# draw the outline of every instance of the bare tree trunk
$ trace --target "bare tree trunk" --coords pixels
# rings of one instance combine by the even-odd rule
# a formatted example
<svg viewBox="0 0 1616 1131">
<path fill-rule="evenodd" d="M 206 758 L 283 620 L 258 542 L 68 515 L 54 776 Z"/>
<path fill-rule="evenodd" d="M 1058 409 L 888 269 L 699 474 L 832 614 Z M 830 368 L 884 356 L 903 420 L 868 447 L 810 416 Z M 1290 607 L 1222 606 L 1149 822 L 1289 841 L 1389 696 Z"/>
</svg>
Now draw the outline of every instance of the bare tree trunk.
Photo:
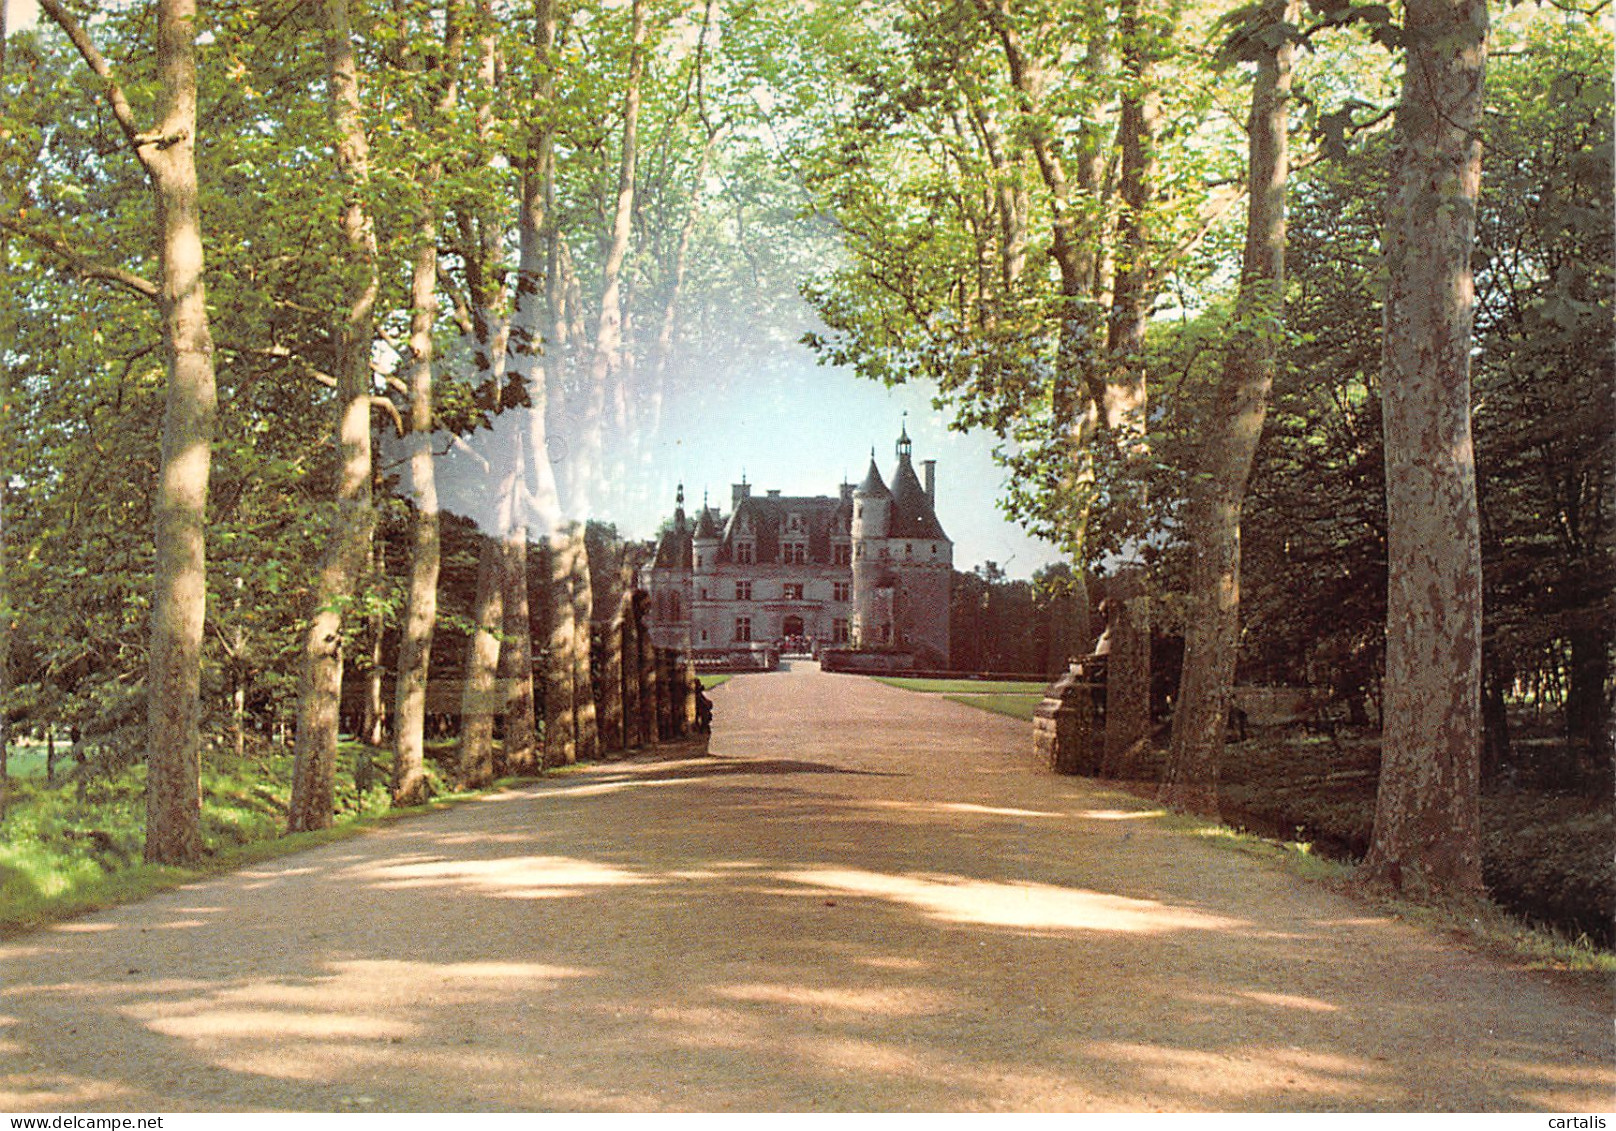
<svg viewBox="0 0 1616 1131">
<path fill-rule="evenodd" d="M 1154 173 L 1154 133 L 1159 111 L 1151 59 L 1155 49 L 1155 33 L 1145 26 L 1144 0 L 1122 0 L 1119 12 L 1119 39 L 1124 80 L 1117 139 L 1121 153 L 1120 193 L 1122 210 L 1118 223 L 1118 245 L 1111 306 L 1107 330 L 1107 350 L 1110 360 L 1103 405 L 1103 419 L 1117 447 L 1130 461 L 1143 455 L 1142 448 L 1147 429 L 1144 354 L 1145 329 L 1154 292 L 1147 217 Z"/>
<path fill-rule="evenodd" d="M 574 660 L 576 627 L 574 598 L 572 590 L 574 575 L 573 553 L 575 544 L 570 529 L 563 527 L 552 534 L 547 555 L 549 570 L 549 634 L 547 647 L 545 765 L 551 767 L 573 764 L 578 759 Z"/>
<path fill-rule="evenodd" d="M 424 758 L 426 695 L 437 612 L 437 589 L 441 563 L 441 522 L 430 438 L 434 427 L 432 385 L 435 350 L 433 331 L 438 311 L 437 289 L 439 215 L 436 188 L 441 175 L 441 161 L 431 161 L 423 171 L 412 268 L 408 431 L 411 549 L 407 603 L 400 643 L 395 691 L 395 756 L 392 783 L 393 803 L 400 806 L 420 804 L 428 797 Z M 458 59 L 461 36 L 457 5 L 449 4 L 445 11 L 445 76 L 436 109 L 446 113 L 455 102 L 454 67 Z"/>
<path fill-rule="evenodd" d="M 503 644 L 500 663 L 504 677 L 514 681 L 514 690 L 504 703 L 503 758 L 505 772 L 530 773 L 540 765 L 535 750 L 535 711 L 530 613 L 528 594 L 528 529 L 524 521 L 512 525 L 503 542 L 504 613 Z"/>
<path fill-rule="evenodd" d="M 602 290 L 593 352 L 588 376 L 587 417 L 582 423 L 579 467 L 569 504 L 580 522 L 588 519 L 593 476 L 600 471 L 608 384 L 622 366 L 622 324 L 621 269 L 626 256 L 633 219 L 638 128 L 646 30 L 645 0 L 631 0 L 631 53 L 623 107 L 624 119 L 616 201 L 602 267 Z"/>
<path fill-rule="evenodd" d="M 197 81 L 194 49 L 196 8 L 194 0 L 161 0 L 157 7 L 156 48 L 160 88 L 157 129 L 143 133 L 110 66 L 60 0 L 41 0 L 40 8 L 61 27 L 99 79 L 119 128 L 146 172 L 157 205 L 162 282 L 158 292 L 167 375 L 161 458 L 155 501 L 155 564 L 148 685 L 146 861 L 178 865 L 196 860 L 203 852 L 200 824 L 200 670 L 206 594 L 205 516 L 216 405 L 215 373 L 203 282 L 203 250 L 195 158 Z"/>
<path fill-rule="evenodd" d="M 497 676 L 500 653 L 499 635 L 504 624 L 503 603 L 505 585 L 503 575 L 504 550 L 500 539 L 484 536 L 479 563 L 474 613 L 475 626 L 469 648 L 462 693 L 461 730 L 457 762 L 458 784 L 463 788 L 480 788 L 492 781 L 494 773 L 493 735 L 494 720 L 502 705 L 496 701 L 498 684 Z"/>
<path fill-rule="evenodd" d="M 292 831 L 320 829 L 332 824 L 343 663 L 341 640 L 343 614 L 368 559 L 373 527 L 371 491 L 370 374 L 374 306 L 379 286 L 375 236 L 362 194 L 368 180 L 368 142 L 364 132 L 347 0 L 326 0 L 329 106 L 337 136 L 337 167 L 347 189 L 341 223 L 350 276 L 342 323 L 336 328 L 337 426 L 339 466 L 335 513 L 329 549 L 316 578 L 314 611 L 305 637 L 304 666 L 288 824 Z"/>
<path fill-rule="evenodd" d="M 1374 828 L 1363 873 L 1415 894 L 1482 892 L 1479 808 L 1481 601 L 1480 539 L 1470 415 L 1470 360 L 1474 291 L 1470 267 L 1481 162 L 1480 135 L 1488 22 L 1485 0 L 1407 0 L 1404 35 L 1407 57 L 1397 120 L 1384 245 L 1387 270 L 1382 367 L 1387 493 L 1389 575 L 1383 752 Z"/>
<path fill-rule="evenodd" d="M 1218 814 L 1218 779 L 1239 643 L 1240 526 L 1248 479 L 1265 418 L 1283 327 L 1288 152 L 1286 124 L 1294 47 L 1288 39 L 1258 60 L 1248 124 L 1249 200 L 1241 282 L 1231 334 L 1198 464 L 1187 531 L 1193 557 L 1184 662 L 1160 800 L 1176 810 Z M 1295 18 L 1294 4 L 1279 0 L 1265 15 L 1268 28 Z"/>
<path fill-rule="evenodd" d="M 386 711 L 383 694 L 383 652 L 385 628 L 384 618 L 379 608 L 368 615 L 367 636 L 369 643 L 368 665 L 365 674 L 365 697 L 364 716 L 361 728 L 362 740 L 370 746 L 381 747 L 386 740 Z M 386 565 L 382 544 L 372 541 L 371 577 L 382 578 Z"/>
<path fill-rule="evenodd" d="M 593 619 L 593 598 L 586 535 L 587 524 L 579 522 L 574 531 L 573 572 L 572 585 L 574 631 L 572 644 L 574 721 L 576 729 L 576 758 L 587 762 L 596 759 L 599 753 L 598 722 L 592 676 L 591 628 Z"/>
</svg>

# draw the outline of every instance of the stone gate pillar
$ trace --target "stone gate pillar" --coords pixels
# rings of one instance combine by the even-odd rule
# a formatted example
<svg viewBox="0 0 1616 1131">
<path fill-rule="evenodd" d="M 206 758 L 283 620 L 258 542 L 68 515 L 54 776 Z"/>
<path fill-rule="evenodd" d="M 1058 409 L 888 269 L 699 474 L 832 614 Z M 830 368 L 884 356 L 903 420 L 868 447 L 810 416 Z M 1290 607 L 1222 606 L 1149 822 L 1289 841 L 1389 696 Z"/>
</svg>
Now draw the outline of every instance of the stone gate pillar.
<svg viewBox="0 0 1616 1131">
<path fill-rule="evenodd" d="M 1046 690 L 1044 699 L 1034 713 L 1034 755 L 1036 764 L 1041 768 L 1060 774 L 1090 774 L 1095 773 L 1093 685 L 1087 682 L 1075 663 Z"/>
<path fill-rule="evenodd" d="M 1108 585 L 1111 643 L 1108 664 L 1104 756 L 1101 771 L 1106 778 L 1127 779 L 1133 775 L 1140 755 L 1147 747 L 1150 736 L 1150 601 L 1145 570 L 1137 566 L 1124 566 Z"/>
</svg>

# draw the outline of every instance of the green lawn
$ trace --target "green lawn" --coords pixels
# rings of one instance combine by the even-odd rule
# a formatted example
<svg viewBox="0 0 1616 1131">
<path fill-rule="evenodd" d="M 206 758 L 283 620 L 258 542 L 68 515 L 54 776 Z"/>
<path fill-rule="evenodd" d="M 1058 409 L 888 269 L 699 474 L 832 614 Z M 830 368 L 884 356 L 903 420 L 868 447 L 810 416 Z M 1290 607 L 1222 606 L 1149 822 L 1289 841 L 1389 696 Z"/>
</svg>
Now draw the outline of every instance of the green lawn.
<svg viewBox="0 0 1616 1131">
<path fill-rule="evenodd" d="M 986 711 L 1029 721 L 1034 717 L 1034 712 L 1042 700 L 1042 694 L 973 694 L 965 695 L 945 694 L 944 698 Z"/>
<path fill-rule="evenodd" d="M 932 693 L 978 695 L 1042 695 L 1048 683 L 1040 680 L 1005 680 L 931 679 L 888 677 L 874 677 L 878 682 L 905 690 Z"/>
<path fill-rule="evenodd" d="M 710 690 L 719 686 L 726 682 L 731 678 L 731 674 L 710 674 L 698 676 L 702 687 L 706 690 Z"/>
<path fill-rule="evenodd" d="M 31 740 L 25 743 L 11 742 L 7 762 L 8 776 L 15 779 L 38 777 L 42 781 L 45 775 L 46 749 L 45 744 Z M 69 746 L 59 745 L 57 750 L 58 772 L 64 772 L 72 768 L 73 762 L 68 756 Z"/>
</svg>

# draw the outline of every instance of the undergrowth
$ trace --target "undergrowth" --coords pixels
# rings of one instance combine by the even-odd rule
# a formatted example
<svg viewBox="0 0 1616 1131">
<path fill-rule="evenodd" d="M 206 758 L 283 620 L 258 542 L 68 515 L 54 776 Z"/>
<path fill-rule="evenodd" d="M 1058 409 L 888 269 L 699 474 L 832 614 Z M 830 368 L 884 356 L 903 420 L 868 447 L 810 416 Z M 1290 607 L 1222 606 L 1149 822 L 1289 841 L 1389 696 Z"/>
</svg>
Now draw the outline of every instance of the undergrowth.
<svg viewBox="0 0 1616 1131">
<path fill-rule="evenodd" d="M 134 899 L 205 873 L 288 852 L 356 831 L 360 825 L 391 814 L 387 785 L 389 753 L 346 741 L 338 752 L 343 771 L 336 776 L 335 827 L 325 832 L 285 835 L 293 756 L 280 749 L 238 759 L 214 756 L 201 772 L 201 823 L 206 857 L 194 868 L 172 868 L 144 863 L 146 767 L 140 764 L 106 776 L 79 774 L 52 785 L 39 780 L 12 781 L 0 843 L 0 932 L 11 933 L 80 912 Z M 437 765 L 428 759 L 428 777 L 433 796 L 452 796 Z"/>
</svg>

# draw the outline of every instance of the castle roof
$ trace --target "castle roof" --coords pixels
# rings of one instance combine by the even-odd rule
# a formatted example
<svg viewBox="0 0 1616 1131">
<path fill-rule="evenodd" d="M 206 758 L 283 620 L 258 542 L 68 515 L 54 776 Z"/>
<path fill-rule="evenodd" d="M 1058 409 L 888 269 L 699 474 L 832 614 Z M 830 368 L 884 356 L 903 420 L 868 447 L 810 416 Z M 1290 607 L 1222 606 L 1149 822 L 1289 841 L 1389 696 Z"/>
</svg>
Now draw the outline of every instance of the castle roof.
<svg viewBox="0 0 1616 1131">
<path fill-rule="evenodd" d="M 929 497 L 920 482 L 905 451 L 899 456 L 899 465 L 894 478 L 893 501 L 888 530 L 888 537 L 947 540 L 947 536 L 940 525 Z"/>
<path fill-rule="evenodd" d="M 872 451 L 870 464 L 866 476 L 855 491 L 856 495 L 868 497 L 890 497 L 891 493 L 881 476 Z"/>
<path fill-rule="evenodd" d="M 718 557 L 719 562 L 733 561 L 733 547 L 737 538 L 751 539 L 754 545 L 754 561 L 769 562 L 776 560 L 781 542 L 805 542 L 809 562 L 828 563 L 832 560 L 832 537 L 848 531 L 851 507 L 841 499 L 827 496 L 789 497 L 771 494 L 764 497 L 747 496 L 739 500 L 725 527 Z M 790 526 L 794 515 L 800 524 L 796 529 Z"/>
<path fill-rule="evenodd" d="M 678 491 L 676 511 L 672 524 L 659 540 L 652 568 L 665 569 L 689 569 L 693 561 L 691 532 L 683 506 L 684 494 L 682 483 Z"/>
<path fill-rule="evenodd" d="M 711 507 L 703 506 L 694 535 L 694 539 L 718 539 L 723 535 L 718 522 L 716 513 Z"/>
</svg>

